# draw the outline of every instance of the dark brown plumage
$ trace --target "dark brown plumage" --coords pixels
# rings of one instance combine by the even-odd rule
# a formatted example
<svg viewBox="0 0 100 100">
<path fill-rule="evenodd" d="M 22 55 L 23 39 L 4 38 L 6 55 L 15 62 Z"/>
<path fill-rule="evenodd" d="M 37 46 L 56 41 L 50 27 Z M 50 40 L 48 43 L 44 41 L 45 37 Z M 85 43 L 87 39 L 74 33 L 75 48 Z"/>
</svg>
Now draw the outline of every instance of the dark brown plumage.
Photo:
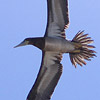
<svg viewBox="0 0 100 100">
<path fill-rule="evenodd" d="M 34 84 L 27 97 L 27 100 L 50 100 L 52 94 L 59 80 L 62 73 L 62 66 L 61 61 L 63 52 L 64 53 L 69 53 L 72 64 L 76 67 L 78 63 L 81 67 L 83 64 L 86 65 L 86 62 L 83 60 L 87 60 L 89 61 L 95 56 L 95 51 L 89 49 L 95 48 L 94 46 L 90 45 L 89 44 L 93 42 L 90 37 L 86 37 L 89 35 L 87 34 L 83 34 L 84 32 L 82 31 L 78 32 L 71 42 L 70 40 L 65 39 L 65 29 L 68 28 L 69 24 L 69 20 L 68 5 L 68 0 L 47 0 L 47 7 L 48 15 L 46 31 L 44 37 L 34 38 L 28 38 L 26 39 L 18 45 L 14 47 L 17 47 L 27 45 L 33 45 L 37 47 L 41 50 L 42 50 L 42 60 L 40 69 L 36 80 Z"/>
</svg>

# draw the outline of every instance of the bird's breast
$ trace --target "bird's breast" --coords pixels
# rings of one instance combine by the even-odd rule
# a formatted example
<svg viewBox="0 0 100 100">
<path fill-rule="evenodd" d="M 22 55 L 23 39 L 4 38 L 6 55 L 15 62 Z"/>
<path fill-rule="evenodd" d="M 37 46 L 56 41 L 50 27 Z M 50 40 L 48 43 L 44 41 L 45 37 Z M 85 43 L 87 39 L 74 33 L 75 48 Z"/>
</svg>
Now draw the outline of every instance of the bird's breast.
<svg viewBox="0 0 100 100">
<path fill-rule="evenodd" d="M 73 50 L 74 50 L 74 46 L 71 42 L 66 40 L 62 38 L 58 38 L 46 37 L 45 40 L 45 44 L 44 51 L 49 51 L 56 52 L 60 52 L 64 53 L 69 52 Z"/>
</svg>

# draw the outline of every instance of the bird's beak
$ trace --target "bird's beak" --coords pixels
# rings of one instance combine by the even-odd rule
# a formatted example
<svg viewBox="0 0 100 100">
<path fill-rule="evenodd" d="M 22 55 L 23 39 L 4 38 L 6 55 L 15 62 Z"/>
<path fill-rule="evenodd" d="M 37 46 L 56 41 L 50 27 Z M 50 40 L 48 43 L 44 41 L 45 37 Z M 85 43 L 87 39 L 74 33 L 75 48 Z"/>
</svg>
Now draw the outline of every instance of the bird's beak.
<svg viewBox="0 0 100 100">
<path fill-rule="evenodd" d="M 29 41 L 24 41 L 22 42 L 16 46 L 14 48 L 22 46 L 28 45 Z"/>
</svg>

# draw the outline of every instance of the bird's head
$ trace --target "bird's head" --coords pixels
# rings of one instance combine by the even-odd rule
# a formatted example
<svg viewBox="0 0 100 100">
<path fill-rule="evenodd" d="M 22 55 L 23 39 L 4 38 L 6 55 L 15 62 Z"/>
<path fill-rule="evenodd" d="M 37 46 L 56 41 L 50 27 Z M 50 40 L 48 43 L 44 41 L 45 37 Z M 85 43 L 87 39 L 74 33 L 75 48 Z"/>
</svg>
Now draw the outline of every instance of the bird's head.
<svg viewBox="0 0 100 100">
<path fill-rule="evenodd" d="M 19 44 L 16 46 L 14 48 L 27 45 L 33 45 L 39 48 L 39 49 L 43 49 L 45 44 L 44 41 L 45 43 L 45 39 L 40 37 L 41 38 L 27 38 Z"/>
<path fill-rule="evenodd" d="M 14 48 L 22 46 L 28 45 L 32 44 L 30 42 L 30 38 L 26 38 L 26 39 L 16 46 Z"/>
</svg>

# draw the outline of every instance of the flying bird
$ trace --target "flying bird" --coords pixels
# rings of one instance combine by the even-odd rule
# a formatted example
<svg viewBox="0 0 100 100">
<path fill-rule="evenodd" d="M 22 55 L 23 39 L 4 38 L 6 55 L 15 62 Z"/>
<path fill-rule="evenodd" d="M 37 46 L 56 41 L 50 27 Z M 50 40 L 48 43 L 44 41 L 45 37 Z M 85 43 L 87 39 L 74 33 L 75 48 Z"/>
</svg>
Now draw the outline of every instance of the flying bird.
<svg viewBox="0 0 100 100">
<path fill-rule="evenodd" d="M 92 37 L 88 37 L 88 34 L 84 34 L 84 31 L 79 31 L 71 41 L 67 40 L 65 34 L 65 29 L 67 29 L 69 25 L 69 21 L 68 4 L 68 0 L 47 0 L 47 14 L 48 16 L 47 21 L 47 25 L 44 37 L 28 38 L 27 38 L 22 42 L 18 45 L 14 47 L 16 47 L 28 45 L 32 45 L 37 47 L 38 48 L 42 51 L 42 60 L 39 72 L 35 82 L 27 97 L 27 100 L 50 100 L 51 98 L 51 96 L 59 80 L 62 73 L 62 66 L 61 61 L 63 52 L 64 53 L 69 53 L 70 59 L 72 64 L 76 67 L 78 63 L 81 66 L 86 64 L 85 60 L 86 60 L 90 61 L 95 55 L 96 52 L 91 48 L 96 48 L 92 45 L 89 44 L 93 42 L 94 41 L 90 38 Z"/>
</svg>

